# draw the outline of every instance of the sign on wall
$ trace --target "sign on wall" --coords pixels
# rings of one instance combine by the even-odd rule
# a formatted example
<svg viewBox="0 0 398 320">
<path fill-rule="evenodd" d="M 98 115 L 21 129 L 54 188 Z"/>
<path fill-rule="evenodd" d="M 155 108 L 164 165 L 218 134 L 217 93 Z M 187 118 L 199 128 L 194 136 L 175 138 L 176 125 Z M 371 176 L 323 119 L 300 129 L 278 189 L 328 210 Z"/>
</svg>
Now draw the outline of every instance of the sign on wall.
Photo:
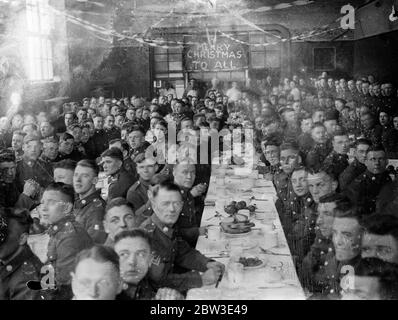
<svg viewBox="0 0 398 320">
<path fill-rule="evenodd" d="M 233 41 L 226 38 L 218 38 L 213 43 L 203 39 L 197 44 L 187 45 L 185 49 L 185 69 L 188 71 L 199 71 L 197 72 L 210 71 L 214 72 L 221 71 L 230 71 L 248 68 L 247 50 L 247 46 Z"/>
</svg>

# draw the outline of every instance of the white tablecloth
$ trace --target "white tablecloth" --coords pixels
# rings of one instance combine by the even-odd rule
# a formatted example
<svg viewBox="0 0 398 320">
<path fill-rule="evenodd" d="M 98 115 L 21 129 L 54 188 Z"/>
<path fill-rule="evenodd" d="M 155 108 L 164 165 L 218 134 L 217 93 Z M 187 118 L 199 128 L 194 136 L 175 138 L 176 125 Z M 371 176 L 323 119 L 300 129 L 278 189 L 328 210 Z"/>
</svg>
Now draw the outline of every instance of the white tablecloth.
<svg viewBox="0 0 398 320">
<path fill-rule="evenodd" d="M 227 270 L 217 288 L 213 285 L 189 290 L 187 300 L 252 300 L 282 299 L 297 300 L 305 299 L 304 293 L 297 276 L 293 262 L 274 203 L 276 198 L 276 193 L 272 183 L 261 178 L 255 179 L 245 170 L 233 168 L 226 171 L 225 179 L 221 178 L 223 170 L 213 169 L 212 175 L 206 200 L 206 205 L 202 217 L 201 226 L 219 225 L 221 219 L 228 216 L 223 210 L 223 206 L 231 201 L 246 201 L 247 205 L 256 204 L 256 213 L 249 219 L 256 224 L 248 235 L 231 236 L 220 232 L 219 240 L 211 240 L 203 236 L 199 237 L 196 249 L 205 255 L 223 263 L 227 266 Z M 259 268 L 247 269 L 240 272 L 237 280 L 233 282 L 233 273 L 228 271 L 228 262 L 235 261 L 240 257 L 256 257 L 262 260 L 263 264 Z M 215 217 L 217 211 L 222 214 L 222 217 Z"/>
</svg>

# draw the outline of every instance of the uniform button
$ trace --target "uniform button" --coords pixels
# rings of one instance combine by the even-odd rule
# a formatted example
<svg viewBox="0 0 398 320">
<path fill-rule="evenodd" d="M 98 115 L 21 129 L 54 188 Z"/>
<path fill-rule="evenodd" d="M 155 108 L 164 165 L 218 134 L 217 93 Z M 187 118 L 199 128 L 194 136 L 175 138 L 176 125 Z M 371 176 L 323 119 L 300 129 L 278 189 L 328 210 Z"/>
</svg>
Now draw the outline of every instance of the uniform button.
<svg viewBox="0 0 398 320">
<path fill-rule="evenodd" d="M 59 229 L 58 228 L 57 226 L 53 226 L 53 230 L 55 231 Z"/>
<path fill-rule="evenodd" d="M 13 267 L 11 265 L 7 265 L 6 268 L 7 271 L 10 272 L 12 271 Z"/>
<path fill-rule="evenodd" d="M 376 180 L 376 178 L 374 177 L 372 177 L 372 181 Z"/>
<path fill-rule="evenodd" d="M 328 261 L 327 260 L 324 264 L 326 267 L 328 265 Z"/>
<path fill-rule="evenodd" d="M 81 202 L 83 205 L 86 204 L 86 200 L 82 200 Z"/>
</svg>

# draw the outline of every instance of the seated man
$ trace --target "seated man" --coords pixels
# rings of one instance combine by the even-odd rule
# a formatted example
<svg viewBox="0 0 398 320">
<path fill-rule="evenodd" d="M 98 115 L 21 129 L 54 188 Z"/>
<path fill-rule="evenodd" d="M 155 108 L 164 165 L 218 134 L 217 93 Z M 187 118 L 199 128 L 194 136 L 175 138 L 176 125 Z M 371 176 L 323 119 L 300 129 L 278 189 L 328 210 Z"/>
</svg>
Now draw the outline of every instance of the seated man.
<svg viewBox="0 0 398 320">
<path fill-rule="evenodd" d="M 264 178 L 268 180 L 273 180 L 274 174 L 280 171 L 280 166 L 279 159 L 280 153 L 279 146 L 282 144 L 275 138 L 273 139 L 269 139 L 261 141 L 261 149 L 262 153 L 260 159 L 262 163 L 260 165 L 258 169 L 259 173 L 264 175 Z"/>
<path fill-rule="evenodd" d="M 27 211 L 16 212 L 12 209 L 7 208 L 0 212 L 0 300 L 33 300 L 40 299 L 38 292 L 30 289 L 26 285 L 28 281 L 37 281 L 41 279 L 41 272 L 42 264 L 38 257 L 34 255 L 27 243 L 30 226 L 34 222 Z M 1 235 L 4 229 L 4 236 Z"/>
<path fill-rule="evenodd" d="M 104 245 L 108 246 L 113 248 L 115 236 L 119 233 L 123 231 L 127 231 L 137 227 L 145 220 L 144 218 L 134 215 L 134 212 L 131 207 L 129 203 L 123 198 L 120 197 L 110 200 L 105 208 L 104 228 L 108 236 Z"/>
<path fill-rule="evenodd" d="M 284 204 L 288 203 L 289 185 L 289 180 L 294 168 L 300 163 L 301 163 L 301 159 L 298 146 L 294 143 L 285 143 L 280 146 L 280 164 L 282 171 L 275 173 L 273 180 L 276 191 L 277 192 L 278 200 Z M 277 206 L 280 204 L 276 204 Z"/>
<path fill-rule="evenodd" d="M 306 157 L 306 166 L 315 170 L 319 170 L 323 163 L 326 158 L 331 151 L 331 149 L 329 145 L 325 127 L 322 123 L 314 123 L 314 124 L 311 130 L 311 136 L 313 140 L 313 145 L 311 149 L 308 153 Z"/>
<path fill-rule="evenodd" d="M 341 131 L 335 131 L 332 137 L 332 141 L 333 151 L 327 156 L 322 165 L 324 167 L 329 167 L 333 174 L 337 177 L 347 168 L 349 164 L 348 160 L 349 144 L 349 140 L 348 136 L 345 132 Z"/>
<path fill-rule="evenodd" d="M 376 200 L 379 193 L 383 187 L 391 181 L 389 174 L 386 170 L 387 162 L 385 151 L 381 146 L 375 146 L 368 149 L 365 164 L 367 168 L 365 173 L 356 178 L 348 187 L 346 190 L 346 194 L 350 199 L 358 208 L 363 215 L 368 215 L 376 211 Z"/>
<path fill-rule="evenodd" d="M 74 171 L 76 167 L 76 162 L 70 159 L 65 159 L 60 161 L 53 164 L 54 180 L 54 182 L 61 182 L 71 186 L 73 185 L 73 179 Z"/>
<path fill-rule="evenodd" d="M 31 180 L 27 180 L 24 184 L 24 188 L 22 193 L 19 192 L 16 182 L 16 166 L 14 153 L 10 150 L 4 149 L 0 151 L 0 207 L 15 207 L 24 208 L 30 210 L 37 204 L 37 197 L 41 187 L 35 182 Z"/>
<path fill-rule="evenodd" d="M 123 166 L 126 171 L 131 175 L 138 180 L 137 170 L 136 169 L 136 165 L 130 157 L 129 154 L 129 146 L 127 142 L 121 139 L 114 139 L 110 141 L 109 142 L 109 149 L 115 147 L 121 150 L 123 154 Z"/>
<path fill-rule="evenodd" d="M 43 144 L 43 150 L 40 159 L 48 163 L 52 163 L 57 158 L 58 154 L 58 139 L 55 137 L 49 137 L 47 138 L 42 140 Z"/>
<path fill-rule="evenodd" d="M 318 208 L 320 200 L 322 197 L 330 194 L 336 191 L 338 184 L 335 177 L 330 173 L 323 171 L 318 172 L 309 172 L 307 177 L 309 189 L 311 196 L 306 202 L 304 212 L 296 221 L 293 227 L 292 238 L 292 242 L 295 243 L 295 254 L 297 258 L 296 262 L 298 266 L 301 266 L 303 260 L 309 251 L 311 246 L 314 242 L 316 234 L 316 222 L 318 214 Z"/>
<path fill-rule="evenodd" d="M 55 273 L 56 290 L 54 293 L 54 299 L 67 299 L 71 298 L 71 290 L 70 285 L 71 281 L 70 274 L 74 267 L 74 260 L 76 255 L 82 250 L 91 246 L 93 243 L 91 238 L 86 231 L 80 224 L 76 222 L 73 214 L 74 192 L 72 186 L 61 183 L 52 183 L 44 191 L 41 202 L 41 208 L 43 219 L 47 220 L 50 226 L 48 233 L 50 237 L 48 245 L 47 258 L 48 256 L 47 264 L 53 266 Z"/>
<path fill-rule="evenodd" d="M 128 190 L 126 199 L 131 205 L 135 212 L 143 206 L 147 206 L 148 198 L 148 190 L 152 179 L 156 173 L 158 169 L 158 165 L 153 158 L 147 158 L 143 152 L 134 158 L 134 160 L 139 178 Z"/>
<path fill-rule="evenodd" d="M 367 151 L 371 145 L 371 142 L 365 139 L 357 139 L 355 147 L 355 157 L 353 161 L 344 170 L 339 177 L 339 186 L 341 191 L 345 190 L 351 182 L 361 174 L 366 171 L 366 166 L 365 164 Z"/>
<path fill-rule="evenodd" d="M 340 285 L 342 289 L 341 296 L 342 300 L 398 300 L 398 269 L 396 265 L 376 258 L 364 258 L 357 264 L 352 273 L 348 272 L 348 274 L 342 278 Z"/>
<path fill-rule="evenodd" d="M 38 135 L 34 134 L 25 136 L 23 146 L 23 150 L 24 152 L 22 160 L 17 163 L 16 174 L 16 182 L 18 187 L 21 192 L 26 180 L 32 179 L 39 184 L 41 188 L 44 188 L 53 181 L 53 172 L 51 166 L 47 163 L 39 159 L 41 152 L 42 148 L 42 144 Z"/>
<path fill-rule="evenodd" d="M 180 300 L 184 298 L 177 290 L 166 288 L 162 288 L 156 291 L 150 282 L 147 275 L 152 262 L 151 238 L 147 232 L 141 229 L 136 229 L 129 231 L 123 231 L 116 236 L 115 243 L 115 250 L 119 257 L 121 277 L 124 283 L 122 293 L 116 298 L 119 300 L 149 300 L 153 299 L 160 300 Z"/>
<path fill-rule="evenodd" d="M 71 284 L 73 293 L 73 300 L 115 300 L 116 296 L 122 291 L 122 283 L 120 275 L 119 258 L 112 248 L 107 247 L 105 246 L 97 245 L 81 251 L 76 257 L 73 270 L 71 273 L 72 280 Z"/>
<path fill-rule="evenodd" d="M 24 153 L 22 148 L 23 146 L 23 141 L 26 134 L 23 132 L 19 130 L 17 130 L 13 132 L 12 136 L 11 149 L 14 153 L 15 155 L 16 161 L 18 161 L 22 160 L 23 153 Z"/>
<path fill-rule="evenodd" d="M 206 191 L 206 184 L 199 184 L 193 187 L 196 175 L 196 169 L 194 164 L 189 164 L 182 162 L 175 165 L 173 170 L 174 182 L 181 190 L 183 201 L 183 206 L 176 224 L 182 238 L 190 244 L 193 248 L 196 246 L 197 238 L 201 235 L 206 235 L 206 227 L 200 227 L 201 217 L 201 213 L 195 205 L 195 198 L 200 196 Z"/>
<path fill-rule="evenodd" d="M 346 272 L 349 267 L 355 267 L 361 259 L 361 246 L 362 228 L 359 223 L 360 219 L 360 215 L 354 206 L 346 202 L 334 210 L 334 218 L 332 230 L 332 239 L 334 250 L 330 252 L 326 255 L 324 265 L 320 267 L 314 276 L 314 280 L 321 289 L 321 295 L 325 298 L 335 299 L 339 298 L 341 289 L 340 285 L 340 281 L 342 277 Z"/>
<path fill-rule="evenodd" d="M 125 198 L 130 187 L 135 181 L 135 178 L 126 171 L 123 167 L 123 154 L 119 149 L 115 148 L 110 149 L 106 150 L 101 154 L 101 163 L 108 180 L 108 194 L 107 201 L 108 201 L 114 198 L 121 197 Z"/>
<path fill-rule="evenodd" d="M 398 264 L 398 219 L 396 216 L 374 214 L 368 217 L 367 217 L 360 222 L 364 230 L 364 234 L 362 238 L 361 253 L 362 258 L 367 258 L 374 257 L 390 263 Z"/>
<path fill-rule="evenodd" d="M 303 285 L 311 292 L 320 292 L 322 288 L 317 288 L 316 284 L 313 280 L 313 275 L 319 270 L 320 266 L 323 266 L 328 253 L 333 251 L 332 234 L 332 230 L 334 219 L 334 210 L 343 204 L 344 206 L 349 200 L 336 193 L 332 193 L 332 194 L 321 197 L 319 201 L 317 223 L 315 240 L 303 261 L 302 270 L 300 277 L 302 279 Z"/>
<path fill-rule="evenodd" d="M 185 241 L 176 234 L 175 225 L 178 219 L 183 206 L 183 200 L 180 189 L 177 185 L 170 183 L 161 183 L 152 190 L 151 201 L 154 214 L 144 222 L 141 227 L 148 231 L 151 237 L 154 257 L 148 274 L 150 279 L 154 283 L 157 288 L 162 287 L 168 287 L 183 292 L 193 288 L 214 284 L 224 271 L 224 266 L 217 262 L 212 261 L 193 248 Z M 180 274 L 174 273 L 174 266 L 185 268 L 192 271 Z M 203 272 L 201 275 L 198 271 Z"/>
<path fill-rule="evenodd" d="M 75 140 L 74 136 L 66 132 L 60 135 L 59 144 L 59 152 L 57 157 L 54 162 L 57 162 L 66 159 L 70 159 L 77 162 L 83 158 L 83 154 L 76 149 L 75 148 Z"/>
<path fill-rule="evenodd" d="M 73 184 L 74 190 L 78 196 L 78 198 L 74 204 L 74 212 L 77 222 L 81 224 L 84 227 L 95 243 L 102 244 L 105 242 L 107 236 L 104 230 L 103 223 L 106 202 L 101 197 L 101 190 L 96 190 L 95 186 L 98 181 L 98 177 L 99 169 L 95 162 L 91 160 L 80 160 L 77 164 L 73 177 Z"/>
</svg>

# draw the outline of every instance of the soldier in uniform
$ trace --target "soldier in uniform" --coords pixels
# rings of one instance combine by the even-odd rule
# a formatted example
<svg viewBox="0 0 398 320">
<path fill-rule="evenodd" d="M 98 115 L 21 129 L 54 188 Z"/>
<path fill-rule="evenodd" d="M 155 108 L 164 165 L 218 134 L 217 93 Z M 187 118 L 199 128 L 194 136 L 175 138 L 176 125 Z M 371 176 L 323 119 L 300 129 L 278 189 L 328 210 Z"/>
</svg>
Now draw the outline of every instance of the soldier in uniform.
<svg viewBox="0 0 398 320">
<path fill-rule="evenodd" d="M 282 204 L 277 203 L 277 208 L 281 206 L 281 207 L 286 206 L 289 201 L 288 196 L 291 190 L 291 186 L 290 181 L 291 174 L 296 166 L 302 161 L 299 154 L 299 150 L 298 146 L 294 143 L 286 143 L 280 146 L 280 160 L 281 172 L 275 173 L 273 181 L 275 187 L 279 202 L 282 202 Z"/>
<path fill-rule="evenodd" d="M 362 228 L 359 223 L 360 217 L 358 213 L 352 206 L 347 203 L 338 207 L 334 211 L 334 218 L 332 230 L 333 234 L 332 240 L 334 251 L 330 251 L 326 256 L 324 262 L 314 276 L 314 280 L 317 286 L 321 289 L 320 297 L 331 299 L 339 299 L 341 290 L 340 283 L 341 278 L 348 272 L 350 274 L 350 266 L 355 268 L 361 258 L 361 246 Z"/>
<path fill-rule="evenodd" d="M 168 287 L 183 292 L 193 288 L 214 284 L 224 271 L 224 266 L 207 258 L 195 249 L 191 248 L 187 242 L 177 235 L 175 225 L 178 219 L 183 206 L 183 201 L 179 187 L 171 183 L 161 183 L 152 190 L 151 201 L 154 213 L 151 217 L 144 221 L 141 227 L 149 232 L 152 241 L 153 259 L 148 275 L 150 280 L 154 283 L 157 288 L 162 287 Z M 174 266 L 182 267 L 192 271 L 180 274 L 174 273 Z"/>
<path fill-rule="evenodd" d="M 93 136 L 89 139 L 92 139 L 94 145 L 94 149 L 89 151 L 89 156 L 95 158 L 108 148 L 108 144 L 105 133 L 103 129 L 103 118 L 100 114 L 96 114 L 94 118 L 93 119 L 95 130 Z"/>
<path fill-rule="evenodd" d="M 324 161 L 322 166 L 328 168 L 333 172 L 334 176 L 339 177 L 340 174 L 347 168 L 349 164 L 348 160 L 349 144 L 349 140 L 348 136 L 345 132 L 339 131 L 335 132 L 332 138 L 333 151 L 328 155 Z"/>
<path fill-rule="evenodd" d="M 75 217 L 73 214 L 74 192 L 72 187 L 61 183 L 52 183 L 47 187 L 42 196 L 41 205 L 42 216 L 50 225 L 48 233 L 50 237 L 48 245 L 47 256 L 48 257 L 47 264 L 53 268 L 55 273 L 55 283 L 56 289 L 52 296 L 56 299 L 68 299 L 72 298 L 70 274 L 74 267 L 74 260 L 77 254 L 82 250 L 91 247 L 93 243 L 92 239 L 82 225 L 75 221 Z"/>
<path fill-rule="evenodd" d="M 30 210 L 36 205 L 35 199 L 38 194 L 40 190 L 40 186 L 32 180 L 27 180 L 24 184 L 24 189 L 22 193 L 19 191 L 15 180 L 16 176 L 16 169 L 15 156 L 13 152 L 9 150 L 0 150 L 0 206 L 5 207 L 13 207 L 24 208 Z"/>
<path fill-rule="evenodd" d="M 52 136 L 42 140 L 43 146 L 43 150 L 40 159 L 49 164 L 51 164 L 57 158 L 58 154 L 58 141 L 56 137 Z"/>
<path fill-rule="evenodd" d="M 137 167 L 137 171 L 139 178 L 128 190 L 126 199 L 131 205 L 135 211 L 143 206 L 147 205 L 148 199 L 148 190 L 152 180 L 158 168 L 158 166 L 153 158 L 146 158 L 145 154 L 142 153 L 135 157 L 134 161 Z"/>
<path fill-rule="evenodd" d="M 53 175 L 51 166 L 43 161 L 39 159 L 42 147 L 42 144 L 38 135 L 27 135 L 24 139 L 23 150 L 24 152 L 23 159 L 17 163 L 16 176 L 16 180 L 19 190 L 22 191 L 26 180 L 31 179 L 35 181 L 43 188 L 53 181 Z"/>
<path fill-rule="evenodd" d="M 15 153 L 16 161 L 18 161 L 22 160 L 23 152 L 22 147 L 23 149 L 23 141 L 26 134 L 24 132 L 17 130 L 15 131 L 14 131 L 12 135 L 11 150 Z"/>
<path fill-rule="evenodd" d="M 373 115 L 369 112 L 370 113 L 365 113 L 361 115 L 360 119 L 362 128 L 361 133 L 362 136 L 366 139 L 371 141 L 373 146 L 380 145 L 382 142 L 382 127 L 379 125 L 375 123 L 375 120 Z"/>
<path fill-rule="evenodd" d="M 113 248 L 116 235 L 121 232 L 131 230 L 138 227 L 146 218 L 135 214 L 130 205 L 124 198 L 118 197 L 120 198 L 115 198 L 109 201 L 105 209 L 104 227 L 106 232 L 108 236 L 104 245 L 108 246 Z"/>
<path fill-rule="evenodd" d="M 324 161 L 331 151 L 331 148 L 328 142 L 326 131 L 325 127 L 320 123 L 314 123 L 314 124 L 311 130 L 311 136 L 314 142 L 313 146 L 306 156 L 306 166 L 315 170 L 319 170 L 321 167 Z"/>
<path fill-rule="evenodd" d="M 30 227 L 33 221 L 28 212 L 24 211 L 16 213 L 13 209 L 6 209 L 0 213 L 0 300 L 35 300 L 40 299 L 39 291 L 34 291 L 28 288 L 27 281 L 37 281 L 41 279 L 41 270 L 42 264 L 38 257 L 32 252 L 27 242 Z"/>
<path fill-rule="evenodd" d="M 365 139 L 357 139 L 355 147 L 355 158 L 348 166 L 339 176 L 339 187 L 341 191 L 345 190 L 352 181 L 361 174 L 366 171 L 366 167 L 365 163 L 367 150 L 370 148 L 371 142 Z"/>
<path fill-rule="evenodd" d="M 57 157 L 54 162 L 58 162 L 62 160 L 69 159 L 70 159 L 77 162 L 83 158 L 83 154 L 78 151 L 78 150 L 74 148 L 75 139 L 74 139 L 73 135 L 70 134 L 66 132 L 60 135 L 59 144 L 59 152 Z"/>
<path fill-rule="evenodd" d="M 123 154 L 123 168 L 130 174 L 138 180 L 138 176 L 136 167 L 136 163 L 130 158 L 129 153 L 129 146 L 127 142 L 121 139 L 114 139 L 109 142 L 109 148 L 115 147 L 121 150 Z"/>
<path fill-rule="evenodd" d="M 141 153 L 145 153 L 146 150 L 150 144 L 146 141 L 145 140 L 145 130 L 140 126 L 137 125 L 133 126 L 128 130 L 127 141 L 130 147 L 130 158 L 133 159 L 138 155 Z"/>
<path fill-rule="evenodd" d="M 201 213 L 195 205 L 195 198 L 199 197 L 206 191 L 206 184 L 199 184 L 193 187 L 196 175 L 196 169 L 194 164 L 182 162 L 175 165 L 173 170 L 174 182 L 181 190 L 181 192 L 184 204 L 176 224 L 182 238 L 194 248 L 196 244 L 198 237 L 206 234 L 206 227 L 200 227 L 201 217 Z"/>
<path fill-rule="evenodd" d="M 136 181 L 134 177 L 124 170 L 123 165 L 123 154 L 119 149 L 115 148 L 110 149 L 106 150 L 101 154 L 101 163 L 108 180 L 109 187 L 108 190 L 108 201 L 114 198 L 121 197 L 126 197 L 129 189 Z"/>
<path fill-rule="evenodd" d="M 309 251 L 311 246 L 314 242 L 316 234 L 315 235 L 316 227 L 316 222 L 318 215 L 318 205 L 321 197 L 327 195 L 336 191 L 338 183 L 335 177 L 330 173 L 323 171 L 317 172 L 308 172 L 308 187 L 312 197 L 307 198 L 304 210 L 304 214 L 299 217 L 293 227 L 292 237 L 292 241 L 295 245 L 295 250 L 297 258 L 296 262 L 298 266 L 302 266 L 302 261 Z"/>
<path fill-rule="evenodd" d="M 101 190 L 96 190 L 95 186 L 98 181 L 98 175 L 99 169 L 93 160 L 80 160 L 78 163 L 74 172 L 73 181 L 73 186 L 75 191 L 79 198 L 74 202 L 74 213 L 77 221 L 84 227 L 95 243 L 99 244 L 103 244 L 107 238 L 103 225 L 103 221 L 105 213 L 105 202 L 101 197 Z"/>
<path fill-rule="evenodd" d="M 376 199 L 383 186 L 392 181 L 386 169 L 387 161 L 385 152 L 381 146 L 377 147 L 370 147 L 367 152 L 365 164 L 367 169 L 364 173 L 356 178 L 346 189 L 346 194 L 350 197 L 351 201 L 359 207 L 360 211 L 363 215 L 367 215 L 376 211 Z"/>
<path fill-rule="evenodd" d="M 275 137 L 272 139 L 268 139 L 261 141 L 261 146 L 262 154 L 260 159 L 264 165 L 259 166 L 258 171 L 259 169 L 259 174 L 263 174 L 267 180 L 273 180 L 274 174 L 281 172 L 280 165 L 280 151 L 279 147 L 282 143 Z"/>
<path fill-rule="evenodd" d="M 113 124 L 115 124 L 115 120 L 113 115 L 107 115 L 105 118 L 104 124 L 104 128 L 105 138 L 108 145 L 110 143 L 108 142 L 114 139 L 120 138 L 121 136 L 120 130 Z"/>
<path fill-rule="evenodd" d="M 128 231 L 124 231 L 118 234 L 115 239 L 115 251 L 119 256 L 120 260 L 120 272 L 123 282 L 123 290 L 116 300 L 149 300 L 153 299 L 158 300 L 182 300 L 183 296 L 176 290 L 168 288 L 160 288 L 156 293 L 156 290 L 148 278 L 147 274 L 151 264 L 152 260 L 151 238 L 145 230 L 139 229 Z"/>
</svg>

